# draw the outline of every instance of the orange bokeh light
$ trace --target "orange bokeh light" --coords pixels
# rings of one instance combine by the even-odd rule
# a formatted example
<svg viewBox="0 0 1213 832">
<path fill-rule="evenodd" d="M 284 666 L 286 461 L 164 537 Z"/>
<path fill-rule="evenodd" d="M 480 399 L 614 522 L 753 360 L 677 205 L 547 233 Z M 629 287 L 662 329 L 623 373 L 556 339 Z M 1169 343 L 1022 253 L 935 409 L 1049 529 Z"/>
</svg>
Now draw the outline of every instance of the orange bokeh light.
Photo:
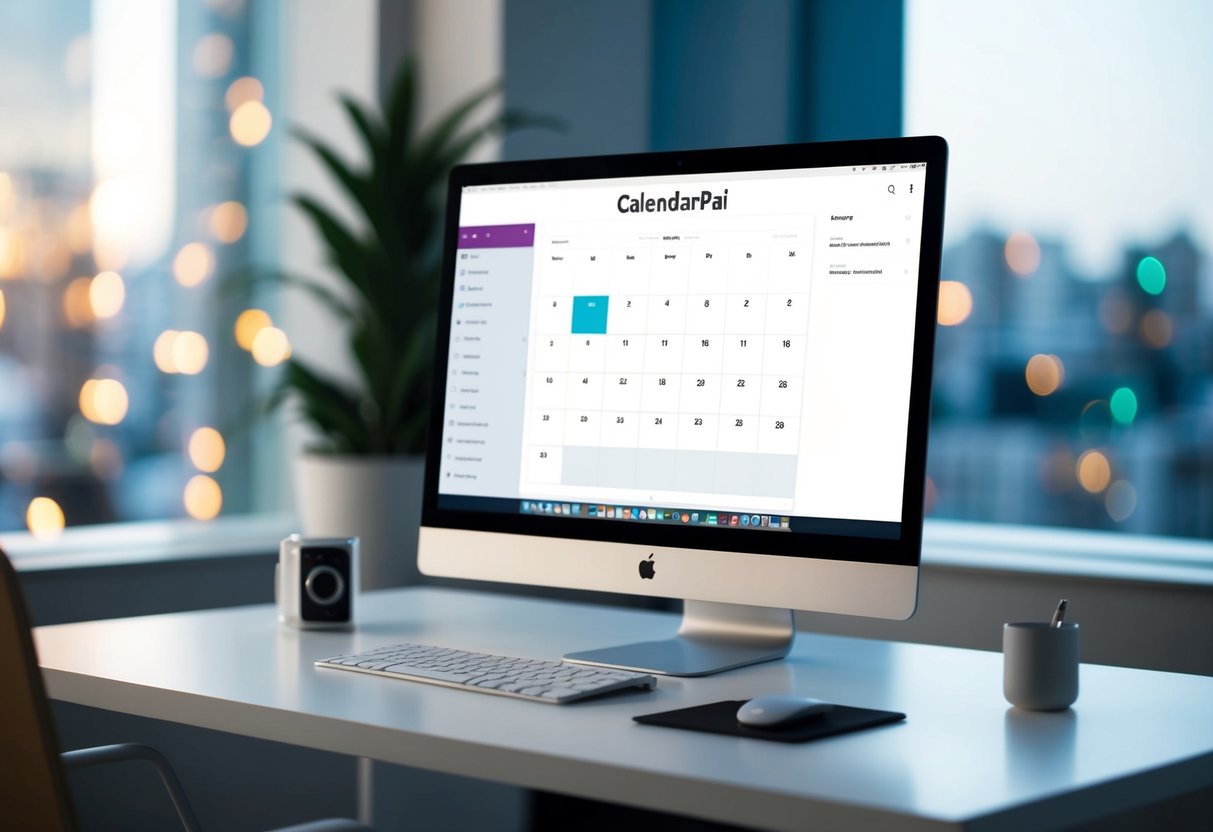
<svg viewBox="0 0 1213 832">
<path fill-rule="evenodd" d="M 268 313 L 260 309 L 253 308 L 242 311 L 235 321 L 234 336 L 237 343 L 242 349 L 252 352 L 253 344 L 258 333 L 265 328 L 272 326 L 272 321 Z"/>
<path fill-rule="evenodd" d="M 211 520 L 219 514 L 223 501 L 221 488 L 215 480 L 208 476 L 200 474 L 191 478 L 185 487 L 183 495 L 183 503 L 187 514 L 192 518 L 198 520 Z"/>
<path fill-rule="evenodd" d="M 33 499 L 28 505 L 26 515 L 26 523 L 29 530 L 36 539 L 52 539 L 60 535 L 65 525 L 65 515 L 58 503 L 51 498 L 39 496 Z"/>
<path fill-rule="evenodd" d="M 973 302 L 971 291 L 963 282 L 951 280 L 940 281 L 938 305 L 938 323 L 943 326 L 955 326 L 966 320 L 972 312 Z"/>
<path fill-rule="evenodd" d="M 1021 277 L 1027 277 L 1034 273 L 1040 265 L 1041 254 L 1039 245 L 1033 236 L 1025 232 L 1015 232 L 1009 236 L 1006 242 L 1004 252 L 1008 267 L 1017 275 Z"/>
<path fill-rule="evenodd" d="M 209 220 L 209 225 L 212 235 L 222 243 L 229 244 L 238 241 L 244 234 L 247 228 L 248 220 L 247 210 L 241 203 L 234 201 L 228 201 L 215 206 L 210 213 Z"/>
<path fill-rule="evenodd" d="M 248 101 L 264 102 L 264 87 L 256 78 L 246 76 L 234 80 L 229 86 L 225 94 L 225 105 L 230 113 Z"/>
<path fill-rule="evenodd" d="M 1174 328 L 1172 320 L 1165 312 L 1156 309 L 1148 312 L 1143 317 L 1140 324 L 1140 333 L 1143 341 L 1149 346 L 1156 349 L 1160 349 L 1169 345 L 1172 341 L 1174 333 Z"/>
<path fill-rule="evenodd" d="M 252 346 L 252 354 L 255 361 L 262 366 L 270 367 L 278 365 L 290 357 L 291 353 L 291 348 L 286 335 L 282 330 L 274 327 L 265 327 L 256 334 Z"/>
<path fill-rule="evenodd" d="M 243 103 L 233 111 L 229 123 L 229 129 L 233 139 L 240 145 L 248 147 L 255 146 L 265 139 L 272 126 L 272 117 L 270 111 L 259 101 L 251 100 Z"/>
<path fill-rule="evenodd" d="M 1098 493 L 1103 491 L 1111 481 L 1111 465 L 1106 455 L 1097 450 L 1088 450 L 1079 457 L 1076 467 L 1076 474 L 1079 484 L 1087 491 L 1091 493 Z"/>
<path fill-rule="evenodd" d="M 202 243 L 194 242 L 183 246 L 173 260 L 173 274 L 179 284 L 186 287 L 193 287 L 206 280 L 210 275 L 214 266 L 214 259 L 208 247 Z"/>
<path fill-rule="evenodd" d="M 1058 356 L 1050 354 L 1036 354 L 1027 363 L 1025 371 L 1025 379 L 1030 391 L 1039 396 L 1048 396 L 1057 390 L 1064 380 L 1064 365 Z"/>
</svg>

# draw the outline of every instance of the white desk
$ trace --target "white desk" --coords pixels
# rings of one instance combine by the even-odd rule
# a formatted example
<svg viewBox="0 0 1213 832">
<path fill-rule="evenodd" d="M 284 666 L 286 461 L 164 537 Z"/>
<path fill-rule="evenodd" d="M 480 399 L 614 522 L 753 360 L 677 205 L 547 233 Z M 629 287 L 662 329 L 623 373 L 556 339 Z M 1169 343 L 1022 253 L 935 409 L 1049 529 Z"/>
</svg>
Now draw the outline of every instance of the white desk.
<svg viewBox="0 0 1213 832">
<path fill-rule="evenodd" d="M 769 828 L 1047 829 L 1096 818 L 1213 784 L 1213 678 L 1083 665 L 1080 699 L 1070 712 L 1037 715 L 1010 709 L 1001 697 L 1001 654 L 801 634 L 790 659 L 701 679 L 660 678 L 658 690 L 556 706 L 312 667 L 316 658 L 407 640 L 513 655 L 556 658 L 566 651 L 667 634 L 677 622 L 669 615 L 431 589 L 379 592 L 362 597 L 359 629 L 352 633 L 302 633 L 278 628 L 272 607 L 262 606 L 43 627 L 35 635 L 49 693 L 54 699 L 396 763 L 727 822 Z M 907 722 L 804 744 L 788 745 L 635 725 L 632 715 L 789 690 L 845 704 L 906 712 Z"/>
</svg>

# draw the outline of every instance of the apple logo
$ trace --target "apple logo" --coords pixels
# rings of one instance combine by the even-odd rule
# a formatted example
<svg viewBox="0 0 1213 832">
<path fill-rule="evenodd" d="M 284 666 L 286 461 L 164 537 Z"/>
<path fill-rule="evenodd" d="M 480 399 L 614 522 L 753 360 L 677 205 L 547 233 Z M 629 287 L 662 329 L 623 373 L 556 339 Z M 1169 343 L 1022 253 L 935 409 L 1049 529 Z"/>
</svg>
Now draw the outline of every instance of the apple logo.
<svg viewBox="0 0 1213 832">
<path fill-rule="evenodd" d="M 653 554 L 651 553 L 647 560 L 643 560 L 639 562 L 639 574 L 642 579 L 653 579 L 655 574 L 655 564 L 653 561 Z"/>
</svg>

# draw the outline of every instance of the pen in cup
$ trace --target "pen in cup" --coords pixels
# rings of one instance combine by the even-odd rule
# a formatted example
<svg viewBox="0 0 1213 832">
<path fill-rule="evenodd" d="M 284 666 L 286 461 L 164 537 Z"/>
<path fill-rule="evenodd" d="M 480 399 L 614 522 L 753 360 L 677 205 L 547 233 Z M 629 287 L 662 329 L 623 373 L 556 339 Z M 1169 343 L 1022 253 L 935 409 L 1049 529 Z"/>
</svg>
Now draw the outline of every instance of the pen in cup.
<svg viewBox="0 0 1213 832">
<path fill-rule="evenodd" d="M 1053 615 L 1050 625 L 1051 628 L 1060 628 L 1063 622 L 1068 603 L 1068 599 L 1062 598 L 1059 603 Z"/>
</svg>

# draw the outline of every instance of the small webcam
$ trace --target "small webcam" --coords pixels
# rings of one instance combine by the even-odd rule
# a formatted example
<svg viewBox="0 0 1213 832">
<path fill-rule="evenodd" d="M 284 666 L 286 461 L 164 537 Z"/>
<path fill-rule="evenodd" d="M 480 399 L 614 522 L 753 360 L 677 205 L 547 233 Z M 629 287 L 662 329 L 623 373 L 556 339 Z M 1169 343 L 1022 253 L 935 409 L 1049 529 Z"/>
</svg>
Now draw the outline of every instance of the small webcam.
<svg viewBox="0 0 1213 832">
<path fill-rule="evenodd" d="M 292 535 L 280 542 L 275 585 L 275 593 L 279 622 L 303 629 L 341 629 L 353 625 L 354 599 L 358 585 L 358 538 L 305 538 L 299 535 Z"/>
</svg>

